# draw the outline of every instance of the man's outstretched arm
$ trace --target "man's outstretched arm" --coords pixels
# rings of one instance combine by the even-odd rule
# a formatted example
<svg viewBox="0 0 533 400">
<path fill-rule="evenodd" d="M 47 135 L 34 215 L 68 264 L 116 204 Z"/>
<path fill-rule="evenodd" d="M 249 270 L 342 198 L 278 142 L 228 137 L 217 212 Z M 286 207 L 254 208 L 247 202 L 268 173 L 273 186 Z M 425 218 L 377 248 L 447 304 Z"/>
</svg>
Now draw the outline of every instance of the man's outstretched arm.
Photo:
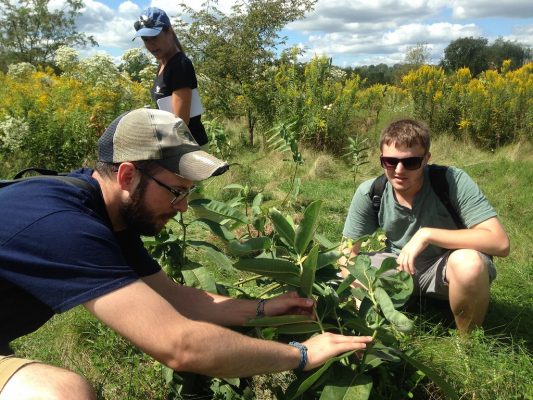
<svg viewBox="0 0 533 400">
<path fill-rule="evenodd" d="M 143 351 L 169 367 L 177 371 L 186 371 L 220 377 L 241 377 L 294 369 L 300 363 L 300 351 L 294 347 L 276 342 L 250 338 L 214 324 L 192 320 L 183 316 L 167 301 L 142 281 L 142 279 L 124 287 L 85 303 L 85 307 L 105 324 Z M 318 367 L 330 358 L 348 351 L 364 349 L 372 338 L 368 337 L 347 336 L 327 333 L 312 338 L 303 343 L 308 347 L 308 362 L 306 370 Z"/>
<path fill-rule="evenodd" d="M 258 300 L 236 299 L 177 284 L 162 271 L 141 279 L 164 298 L 181 314 L 187 318 L 216 324 L 224 326 L 241 326 L 249 319 L 255 317 L 257 312 Z M 264 314 L 270 316 L 287 314 L 312 315 L 314 302 L 310 299 L 301 298 L 294 291 L 268 300 L 264 305 Z"/>
</svg>

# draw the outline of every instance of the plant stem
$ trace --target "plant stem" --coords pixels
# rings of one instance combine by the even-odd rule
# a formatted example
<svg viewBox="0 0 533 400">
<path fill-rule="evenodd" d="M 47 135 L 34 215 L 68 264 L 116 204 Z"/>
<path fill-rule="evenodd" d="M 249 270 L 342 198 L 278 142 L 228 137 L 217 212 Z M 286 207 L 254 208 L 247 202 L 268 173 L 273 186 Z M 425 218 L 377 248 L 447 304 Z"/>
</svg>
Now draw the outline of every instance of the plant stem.
<svg viewBox="0 0 533 400">
<path fill-rule="evenodd" d="M 316 301 L 313 307 L 313 310 L 316 321 L 316 322 L 319 326 L 321 331 L 321 333 L 325 333 L 325 331 L 323 327 L 322 322 L 319 317 L 317 312 L 316 305 Z"/>
<path fill-rule="evenodd" d="M 275 284 L 274 284 L 258 295 L 257 297 L 261 298 L 262 297 L 272 291 L 280 287 L 281 285 L 277 283 Z"/>
<path fill-rule="evenodd" d="M 377 330 L 378 329 L 374 330 L 372 337 L 372 341 L 365 350 L 363 354 L 363 356 L 360 363 L 358 367 L 358 371 L 359 373 L 363 373 L 367 355 L 370 350 L 372 349 L 373 345 L 373 343 L 377 335 Z"/>
<path fill-rule="evenodd" d="M 294 187 L 294 183 L 295 181 L 298 168 L 298 164 L 296 162 L 295 164 L 294 173 L 292 178 L 289 190 L 287 193 L 287 194 L 282 202 L 282 206 L 284 206 Z"/>
<path fill-rule="evenodd" d="M 182 229 L 183 234 L 183 238 L 181 242 L 182 249 L 181 256 L 180 264 L 181 266 L 185 265 L 186 255 L 186 242 L 187 226 L 184 221 L 183 217 L 183 213 L 180 212 L 178 222 Z"/>
<path fill-rule="evenodd" d="M 258 278 L 262 277 L 264 275 L 254 275 L 254 276 L 241 280 L 234 285 L 238 286 L 242 286 L 245 283 L 255 280 Z"/>
<path fill-rule="evenodd" d="M 340 319 L 337 314 L 336 310 L 334 308 L 333 312 L 336 321 L 339 328 L 340 334 L 344 334 L 343 328 L 341 322 L 340 324 Z"/>
</svg>

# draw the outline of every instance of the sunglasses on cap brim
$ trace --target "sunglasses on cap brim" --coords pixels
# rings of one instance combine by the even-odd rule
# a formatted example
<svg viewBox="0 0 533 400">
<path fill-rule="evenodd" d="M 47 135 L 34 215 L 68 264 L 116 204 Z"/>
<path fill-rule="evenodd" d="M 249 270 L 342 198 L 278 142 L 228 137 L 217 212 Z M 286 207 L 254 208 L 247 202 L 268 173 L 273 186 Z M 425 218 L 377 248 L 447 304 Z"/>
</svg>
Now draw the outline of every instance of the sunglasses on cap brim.
<svg viewBox="0 0 533 400">
<path fill-rule="evenodd" d="M 152 28 L 156 27 L 156 22 L 150 17 L 145 16 L 141 16 L 134 24 L 134 29 L 137 31 L 141 29 L 142 28 Z"/>
</svg>

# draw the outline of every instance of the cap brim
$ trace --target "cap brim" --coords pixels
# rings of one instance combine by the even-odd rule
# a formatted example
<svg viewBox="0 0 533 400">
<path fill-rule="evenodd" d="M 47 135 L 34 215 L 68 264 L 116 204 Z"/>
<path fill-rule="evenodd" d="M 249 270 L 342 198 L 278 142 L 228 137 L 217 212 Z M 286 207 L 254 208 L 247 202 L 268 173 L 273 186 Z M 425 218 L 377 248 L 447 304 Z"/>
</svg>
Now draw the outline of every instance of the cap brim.
<svg viewBox="0 0 533 400">
<path fill-rule="evenodd" d="M 229 165 L 225 162 L 201 150 L 191 152 L 187 153 L 178 158 L 179 157 L 166 158 L 157 162 L 163 166 L 163 167 L 191 181 L 201 181 L 210 178 L 210 177 L 220 175 L 229 169 Z"/>
<path fill-rule="evenodd" d="M 132 40 L 132 41 L 136 39 L 135 38 L 143 36 L 150 37 L 156 36 L 160 34 L 163 28 L 164 27 L 158 27 L 148 28 L 144 27 L 146 28 L 139 29 L 136 33 Z"/>
</svg>

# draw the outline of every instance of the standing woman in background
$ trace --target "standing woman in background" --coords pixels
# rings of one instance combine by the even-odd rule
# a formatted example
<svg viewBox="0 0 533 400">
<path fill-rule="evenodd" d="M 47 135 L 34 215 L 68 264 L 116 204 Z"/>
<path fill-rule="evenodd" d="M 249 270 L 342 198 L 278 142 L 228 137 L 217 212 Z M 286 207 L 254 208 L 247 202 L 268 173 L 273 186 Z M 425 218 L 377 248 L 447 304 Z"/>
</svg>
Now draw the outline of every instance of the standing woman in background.
<svg viewBox="0 0 533 400">
<path fill-rule="evenodd" d="M 201 120 L 203 109 L 197 87 L 197 80 L 193 64 L 185 54 L 181 45 L 172 27 L 168 15 L 162 10 L 155 7 L 150 7 L 144 10 L 134 25 L 136 33 L 134 38 L 141 37 L 147 50 L 159 61 L 159 68 L 152 89 L 150 90 L 152 99 L 157 103 L 158 108 L 172 112 L 186 123 L 197 143 L 201 146 L 207 144 L 208 138 Z"/>
</svg>

